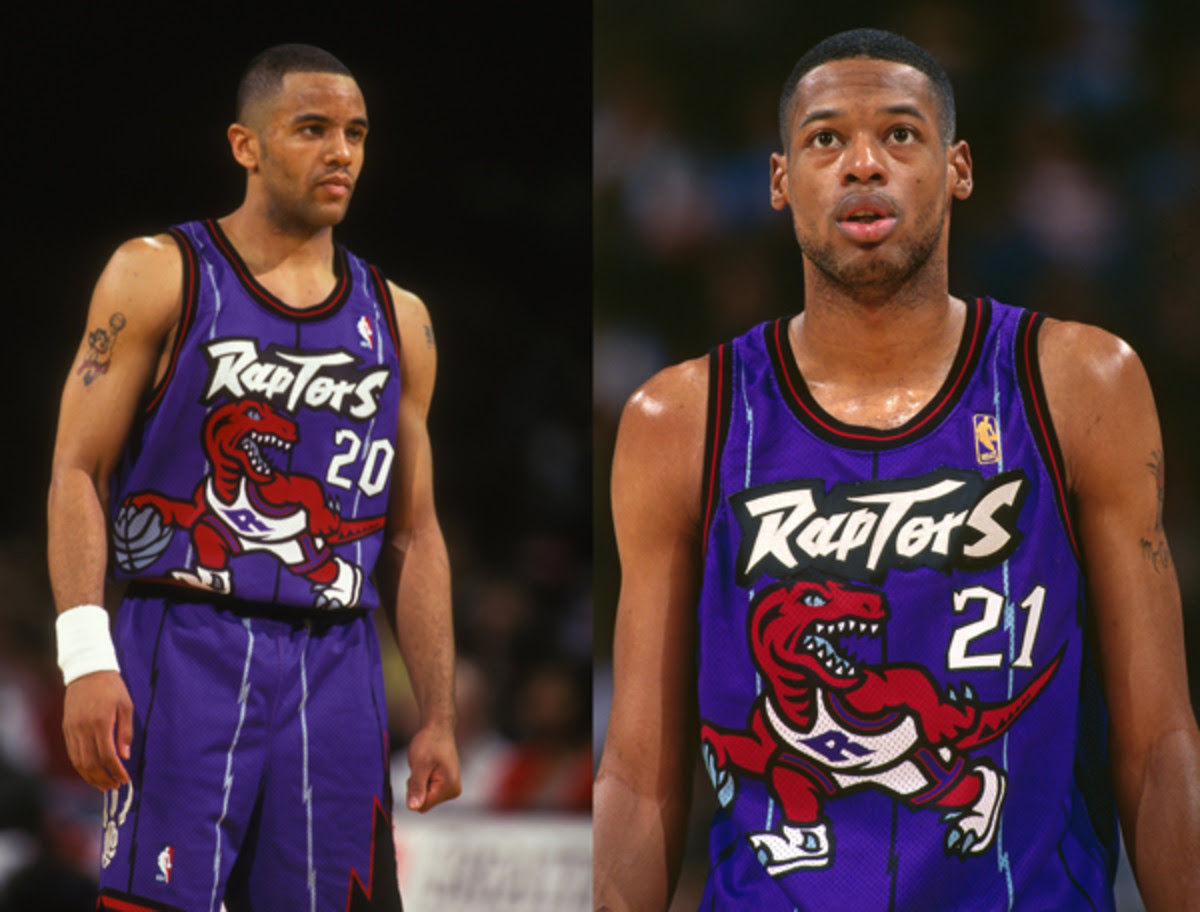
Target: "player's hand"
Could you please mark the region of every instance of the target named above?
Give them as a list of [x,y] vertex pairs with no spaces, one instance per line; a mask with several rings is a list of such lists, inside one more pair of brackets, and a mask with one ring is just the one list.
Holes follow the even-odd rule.
[[418,730],[409,745],[408,754],[411,773],[407,783],[407,805],[410,810],[425,812],[441,802],[455,798],[461,793],[459,763],[453,730],[442,726],[427,726]]
[[85,781],[101,790],[113,789],[130,781],[122,760],[129,760],[133,729],[133,706],[128,690],[119,673],[114,671],[99,671],[79,677],[67,686],[64,704],[63,728],[69,757],[73,766]]

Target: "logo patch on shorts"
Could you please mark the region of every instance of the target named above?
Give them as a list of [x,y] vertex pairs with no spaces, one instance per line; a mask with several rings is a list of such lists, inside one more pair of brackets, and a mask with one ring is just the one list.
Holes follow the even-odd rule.
[[171,880],[174,850],[172,846],[167,845],[160,852],[157,857],[157,864],[159,872],[155,878],[159,882],[169,884]]

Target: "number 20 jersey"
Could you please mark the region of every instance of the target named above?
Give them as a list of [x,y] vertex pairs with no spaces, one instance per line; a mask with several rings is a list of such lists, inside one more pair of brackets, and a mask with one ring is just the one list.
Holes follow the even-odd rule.
[[1085,631],[1084,584],[1066,496],[1063,466],[1040,382],[1036,341],[1043,317],[983,298],[968,303],[962,343],[944,385],[922,411],[898,429],[878,430],[845,425],[821,409],[805,386],[788,343],[788,318],[766,323],[710,355],[709,438],[705,456],[703,581],[698,611],[700,752],[721,806],[710,832],[711,867],[702,910],[1110,910],[1117,828],[1107,769],[1107,717]]
[[335,247],[335,287],[326,299],[310,309],[293,308],[259,285],[215,220],[205,220],[170,229],[183,255],[183,307],[167,370],[136,426],[113,482],[111,572],[120,579],[180,586],[254,603],[304,611],[376,607],[378,599],[370,578],[382,541],[400,398],[399,339],[388,285],[376,269],[339,246]]

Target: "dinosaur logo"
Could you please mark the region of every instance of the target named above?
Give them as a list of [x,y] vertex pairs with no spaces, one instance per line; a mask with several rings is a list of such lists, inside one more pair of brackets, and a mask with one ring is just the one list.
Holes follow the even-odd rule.
[[231,593],[233,582],[229,564],[232,557],[254,551],[272,553],[288,570],[311,581],[316,608],[342,608],[355,606],[361,593],[362,571],[335,554],[331,546],[358,540],[384,527],[385,516],[355,520],[342,520],[336,499],[326,496],[320,481],[310,476],[277,469],[271,451],[285,455],[300,440],[296,424],[264,402],[244,399],[222,405],[209,413],[203,428],[203,440],[211,471],[195,488],[189,500],[176,500],[152,491],[132,494],[122,504],[114,520],[114,556],[121,571],[140,572],[155,563],[165,552],[176,527],[189,531],[196,558],[195,565],[170,571],[175,580],[216,592]]
[[897,663],[867,667],[855,657],[845,639],[877,639],[889,620],[889,610],[882,592],[826,579],[803,579],[768,588],[756,599],[748,616],[748,634],[753,660],[766,685],[751,710],[745,730],[727,730],[705,723],[700,731],[703,759],[722,806],[731,806],[737,789],[735,774],[763,781],[783,812],[779,830],[751,834],[751,841],[769,873],[777,877],[799,868],[822,868],[832,864],[835,843],[831,822],[824,814],[826,804],[849,792],[871,787],[897,796],[910,807],[936,809],[947,826],[944,841],[945,852],[963,857],[985,853],[994,840],[1006,791],[1007,774],[988,760],[971,758],[968,752],[1001,736],[1050,682],[1061,660],[1061,652],[1019,695],[1003,703],[982,703],[969,685],[944,690],[921,666]]

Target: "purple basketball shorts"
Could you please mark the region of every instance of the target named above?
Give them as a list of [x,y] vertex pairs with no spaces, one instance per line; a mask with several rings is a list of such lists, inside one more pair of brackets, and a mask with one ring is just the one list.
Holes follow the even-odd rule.
[[132,755],[126,766],[133,783],[105,794],[100,908],[125,912],[220,912],[223,902],[230,912],[400,910],[392,835],[385,700],[378,642],[371,616],[287,620],[246,614],[211,604],[141,597],[124,601],[115,624],[116,651],[135,707]]

